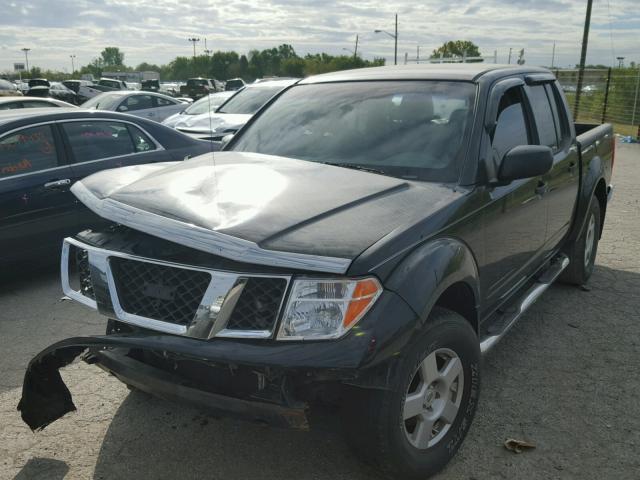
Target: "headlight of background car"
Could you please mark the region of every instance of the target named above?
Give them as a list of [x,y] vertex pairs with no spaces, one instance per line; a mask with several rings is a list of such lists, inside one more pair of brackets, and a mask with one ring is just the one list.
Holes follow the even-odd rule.
[[278,340],[306,340],[333,339],[341,337],[359,321],[375,302],[383,290],[380,284],[374,277],[356,280],[297,279],[294,282],[278,335]]

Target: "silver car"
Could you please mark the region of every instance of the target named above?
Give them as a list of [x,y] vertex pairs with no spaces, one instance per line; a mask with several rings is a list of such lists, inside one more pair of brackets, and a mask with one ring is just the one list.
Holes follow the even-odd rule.
[[53,107],[74,108],[78,108],[71,104],[57,99],[40,97],[16,96],[8,96],[6,97],[0,97],[0,110],[9,110],[27,108],[48,108]]
[[93,97],[80,106],[87,109],[107,110],[125,113],[161,122],[168,117],[185,109],[188,105],[169,96],[152,92],[144,92],[123,90],[123,91],[106,92]]

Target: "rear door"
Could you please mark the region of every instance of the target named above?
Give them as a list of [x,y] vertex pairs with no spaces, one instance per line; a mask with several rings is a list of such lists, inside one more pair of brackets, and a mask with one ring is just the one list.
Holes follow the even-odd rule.
[[[102,170],[140,164],[172,160],[167,151],[149,135],[140,128],[132,123],[104,119],[87,119],[85,120],[64,121],[59,123],[72,172],[72,183]],[[83,224],[87,227],[101,222],[79,202],[76,206],[78,215],[82,217]]]
[[[542,254],[546,236],[547,212],[540,189],[543,177],[534,177],[514,181],[489,189],[490,201],[485,210],[485,258],[481,276],[489,308],[498,303],[526,279]],[[532,144],[535,139],[530,113],[521,85],[507,89],[500,99],[496,119],[495,128],[491,137],[491,152],[497,171],[505,154],[515,146]]]
[[546,191],[545,196],[548,214],[548,222],[545,251],[552,252],[568,232],[577,200],[579,181],[578,155],[576,146],[572,143],[569,123],[564,105],[561,100],[556,85],[550,81],[545,83],[527,86],[527,92],[534,116],[538,138],[537,143],[551,147],[554,154],[553,166],[549,173],[543,177]]
[[161,97],[153,96],[155,107],[154,111],[155,113],[154,120],[160,122],[172,115],[181,111],[187,106],[179,102]]
[[17,259],[27,256],[32,256],[38,250],[45,248],[55,248],[69,230],[73,230],[76,223],[74,212],[75,198],[69,190],[72,177],[71,168],[65,164],[65,156],[59,137],[52,123],[24,128],[0,135],[0,260]]
[[118,112],[127,113],[144,118],[155,119],[156,115],[155,109],[156,108],[153,96],[146,94],[133,94],[128,96],[120,103],[116,109]]

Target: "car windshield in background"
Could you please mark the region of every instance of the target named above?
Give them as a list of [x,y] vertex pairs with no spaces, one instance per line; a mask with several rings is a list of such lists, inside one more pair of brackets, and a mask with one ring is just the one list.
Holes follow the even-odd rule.
[[227,96],[218,96],[214,94],[213,95],[201,98],[188,107],[183,113],[189,115],[196,115],[206,113],[210,111],[212,112],[225,102],[229,97]]
[[81,105],[82,108],[91,109],[110,109],[123,98],[122,96],[117,94],[104,93],[96,96],[90,99]]
[[372,170],[392,176],[410,179],[439,182],[457,182],[466,147],[475,95],[475,85],[463,82],[414,81],[392,81],[298,85],[288,90],[253,123],[232,146],[231,150],[261,153]]
[[217,113],[236,114],[253,114],[261,107],[272,97],[284,87],[248,87],[238,93],[226,103],[222,107]]
[[190,86],[200,86],[207,85],[207,83],[208,83],[206,79],[189,79],[191,80],[187,80],[187,85]]

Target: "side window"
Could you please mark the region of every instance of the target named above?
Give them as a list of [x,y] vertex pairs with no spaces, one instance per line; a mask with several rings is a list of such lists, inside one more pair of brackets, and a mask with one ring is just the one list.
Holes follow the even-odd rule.
[[156,149],[155,145],[150,138],[137,128],[130,125],[128,127],[136,152],[142,152],[151,151]]
[[529,88],[529,97],[539,137],[539,141],[540,145],[550,146],[553,150],[558,150],[558,140],[556,136],[556,128],[549,100],[544,85],[536,85]]
[[54,139],[50,126],[46,125],[31,128],[27,128],[11,134],[0,139],[0,180],[15,175],[40,171],[58,166],[58,162]]
[[22,104],[23,104],[23,108],[44,108],[59,107],[56,104],[42,101],[23,101]]
[[0,103],[0,110],[6,110],[13,109],[22,108],[22,106],[21,102],[6,102],[4,103]]
[[157,103],[158,108],[159,107],[163,107],[175,105],[176,103],[172,101],[165,99],[161,97],[154,97]]
[[147,95],[131,95],[124,100],[116,110],[123,112],[141,110],[146,109],[153,108],[153,100],[151,96]]
[[63,128],[68,137],[73,154],[75,163],[131,154],[135,152],[131,137],[125,124],[119,122],[103,121],[79,121],[77,122],[70,122],[63,124]]
[[546,92],[550,101],[556,127],[556,135],[558,139],[559,147],[564,147],[571,142],[569,124],[564,105],[556,84],[549,83],[545,85]]
[[500,162],[506,153],[513,148],[520,145],[528,145],[530,142],[528,129],[522,97],[522,91],[520,87],[515,87],[505,92],[501,99],[498,111],[497,122],[492,141],[492,147],[496,160]]

